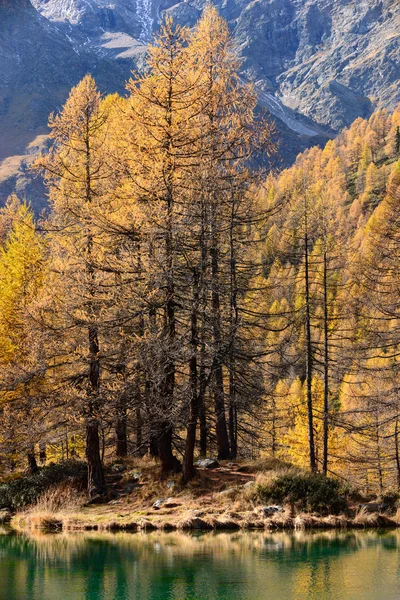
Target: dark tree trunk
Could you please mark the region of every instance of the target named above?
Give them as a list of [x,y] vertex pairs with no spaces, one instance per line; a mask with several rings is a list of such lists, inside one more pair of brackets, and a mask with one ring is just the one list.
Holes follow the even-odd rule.
[[316,462],[314,436],[313,421],[312,381],[312,351],[311,328],[310,286],[309,277],[309,251],[308,244],[307,221],[305,227],[305,278],[306,318],[305,322],[306,344],[306,391],[307,403],[308,425],[309,457],[311,471],[316,471],[317,467]]
[[100,456],[100,448],[99,425],[97,421],[94,419],[88,422],[86,426],[86,455],[88,466],[88,489],[89,497],[92,499],[103,496],[106,491],[106,487],[103,467]]
[[[100,454],[99,431],[99,421],[100,401],[99,397],[100,387],[100,375],[99,344],[98,330],[94,324],[99,315],[95,304],[96,292],[96,275],[95,268],[92,262],[93,238],[92,233],[88,231],[86,252],[87,272],[89,279],[89,293],[91,300],[88,307],[91,323],[88,328],[88,341],[90,357],[87,397],[88,407],[86,421],[86,455],[88,466],[88,493],[90,498],[101,497],[106,494],[106,488],[104,472]],[[86,202],[90,205],[92,200],[91,157],[92,151],[90,141],[90,116],[87,112],[85,141],[86,151],[86,159],[85,163],[86,169],[85,185],[86,191]]]
[[156,434],[152,432],[150,435],[149,444],[149,452],[152,457],[157,458],[159,457],[159,449],[158,438]]
[[276,413],[276,402],[274,396],[272,399],[272,413],[271,434],[271,452],[273,457],[275,458],[277,450],[277,442],[276,421],[277,416]]
[[233,400],[232,396],[230,397],[229,414],[229,431],[231,450],[230,454],[230,458],[234,460],[237,458],[237,411],[236,406]]
[[120,396],[117,407],[117,416],[115,428],[116,440],[116,456],[119,458],[125,458],[128,452],[127,431],[127,396],[125,391],[123,391]]
[[145,448],[143,442],[143,437],[142,428],[143,424],[142,413],[139,405],[136,409],[135,414],[136,418],[135,423],[135,431],[136,435],[135,446],[135,452],[137,456],[143,456],[145,453]]
[[212,218],[212,245],[210,250],[211,258],[212,284],[212,319],[214,343],[213,374],[214,402],[216,422],[216,432],[218,455],[218,459],[225,460],[230,458],[230,451],[225,412],[224,384],[223,380],[222,347],[221,316],[220,312],[219,277],[218,252],[215,227],[215,219]]
[[327,255],[325,249],[324,254],[323,277],[324,313],[324,397],[323,420],[323,473],[326,477],[328,470],[328,456],[329,454],[328,450],[329,434],[329,361],[328,318],[328,294],[327,271]]
[[127,419],[126,408],[124,409],[120,409],[115,429],[116,435],[116,457],[123,458],[127,457],[128,450],[127,449]]
[[229,431],[231,454],[231,459],[236,459],[237,455],[237,400],[236,377],[236,340],[239,318],[237,300],[237,271],[235,245],[234,237],[236,221],[236,205],[234,193],[232,194],[231,203],[231,209],[229,234],[230,244],[230,337],[229,366]]
[[98,357],[99,349],[97,328],[93,327],[89,327],[89,345],[91,356],[89,376],[90,387],[89,392],[89,413],[86,426],[86,456],[88,464],[88,492],[90,498],[104,496],[106,492],[106,488],[103,465],[101,459],[100,450],[99,425],[97,415],[99,408],[99,402],[98,398],[100,381],[100,366]]
[[[172,472],[176,473],[181,471],[181,463],[174,457],[172,449],[173,424],[168,420],[173,408],[175,387],[175,374],[176,370],[174,354],[169,354],[166,359],[164,366],[163,382],[161,396],[163,419],[160,427],[158,444],[159,456],[161,463],[161,476],[165,477]],[[173,219],[172,184],[168,180],[168,193],[167,206],[168,210],[167,223],[167,230],[165,244],[165,253],[167,269],[167,277],[165,311],[165,327],[166,339],[168,343],[167,354],[174,348],[174,343],[176,335],[175,294],[174,269],[174,258],[172,225]]]
[[174,455],[172,451],[172,438],[173,432],[171,424],[169,422],[165,422],[162,427],[163,427],[159,437],[158,444],[159,457],[161,461],[161,477],[164,478],[173,473],[180,473],[182,470],[182,466],[179,460]]
[[46,442],[40,442],[39,445],[39,459],[42,465],[46,463],[47,456],[46,451]]
[[191,318],[191,357],[189,362],[190,384],[190,395],[189,420],[187,428],[186,441],[183,469],[183,482],[186,483],[195,476],[195,469],[193,464],[196,439],[196,431],[199,408],[198,379],[197,366],[198,330],[198,310],[199,302],[198,275],[195,269],[193,276],[193,302]]
[[206,362],[206,348],[207,296],[208,287],[207,284],[207,278],[209,261],[207,237],[208,227],[208,213],[207,206],[203,197],[201,209],[201,233],[200,237],[201,257],[200,288],[199,292],[200,298],[200,316],[201,320],[200,333],[200,354],[198,403],[200,432],[199,441],[199,449],[201,457],[206,457],[207,453],[207,440],[208,436],[205,399],[207,385]]
[[400,489],[400,462],[399,441],[399,417],[398,408],[396,412],[395,429],[395,434],[394,438],[395,442],[395,455],[396,463],[397,481],[397,486],[399,491]]
[[383,479],[383,472],[381,452],[381,447],[379,427],[379,421],[378,414],[376,411],[375,416],[376,441],[377,457],[377,467],[379,487],[379,496],[382,500],[384,486]]
[[37,473],[39,469],[37,463],[35,455],[34,449],[35,448],[31,447],[27,454],[28,465],[29,473],[33,474]]
[[205,399],[206,377],[205,369],[204,365],[201,365],[199,377],[200,381],[199,398],[199,420],[200,430],[199,449],[201,457],[206,457],[207,453],[207,441],[208,435],[206,413]]

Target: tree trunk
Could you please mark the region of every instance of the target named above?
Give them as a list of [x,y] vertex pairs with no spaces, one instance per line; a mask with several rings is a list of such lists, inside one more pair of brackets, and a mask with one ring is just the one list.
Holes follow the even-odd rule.
[[212,320],[214,344],[213,374],[214,402],[216,422],[216,432],[218,455],[218,459],[225,460],[230,458],[230,451],[225,412],[224,385],[223,379],[222,348],[221,316],[220,311],[219,278],[218,251],[215,226],[215,218],[211,218],[212,238],[212,245],[210,250],[211,258],[212,290]]
[[161,476],[165,477],[172,472],[176,473],[181,471],[181,463],[173,456],[172,447],[173,424],[168,420],[173,408],[175,387],[175,374],[176,370],[175,359],[173,355],[169,354],[174,347],[176,335],[175,294],[174,267],[173,230],[173,193],[172,174],[170,170],[167,174],[167,220],[165,244],[165,254],[167,274],[165,308],[165,338],[168,344],[167,351],[167,357],[164,364],[163,383],[161,393],[161,408],[163,416],[159,433],[159,441],[158,446],[161,463]]
[[96,327],[88,327],[89,345],[91,357],[89,375],[90,388],[88,392],[89,396],[89,413],[86,426],[86,456],[88,464],[88,488],[89,498],[93,498],[106,495],[106,487],[103,466],[100,454],[99,425],[97,415],[99,408],[98,404],[99,402],[98,398],[100,381],[100,366],[98,356],[99,351],[98,334]]
[[127,447],[127,412],[124,393],[122,394],[119,405],[117,411],[117,420],[115,428],[116,440],[116,456],[119,458],[123,458],[127,457],[128,450]]
[[271,452],[273,457],[275,458],[277,450],[277,442],[276,421],[277,420],[276,401],[274,397],[272,399],[272,413],[271,434]]
[[230,458],[234,460],[237,458],[237,411],[235,399],[235,392],[231,390],[236,385],[232,381],[233,378],[231,374],[230,389],[229,419],[229,433],[231,450],[230,454]]
[[[128,393],[126,388],[121,392],[117,401],[116,412],[115,435],[115,444],[116,456],[119,458],[123,458],[127,457],[128,451],[127,428],[127,415]],[[125,380],[125,366],[122,370]]]
[[149,452],[152,457],[157,458],[159,457],[159,447],[157,435],[153,432],[151,432],[149,442]]
[[376,411],[375,415],[376,423],[376,438],[377,460],[377,468],[379,487],[379,496],[382,500],[384,486],[383,483],[383,473],[381,455],[380,433],[379,430],[379,421],[378,414]]
[[207,443],[208,437],[205,398],[207,385],[206,364],[206,329],[207,315],[208,267],[209,263],[208,258],[208,245],[207,241],[208,223],[208,215],[207,204],[202,197],[201,212],[201,233],[200,237],[201,257],[200,300],[201,313],[200,346],[199,389],[198,395],[199,415],[200,436],[199,443],[200,457],[206,457],[207,453]]
[[236,362],[235,358],[236,346],[236,340],[239,318],[237,300],[237,269],[234,237],[236,214],[235,215],[236,207],[235,196],[232,192],[229,235],[230,251],[230,341],[229,364],[229,432],[231,452],[231,458],[236,460],[237,454],[237,400],[236,377]]
[[97,420],[93,419],[94,420],[89,420],[86,426],[86,455],[88,466],[88,492],[91,499],[104,496],[106,491],[106,487],[103,467],[100,456],[100,448],[99,425]]
[[37,473],[39,469],[37,463],[33,446],[29,449],[29,450],[27,454],[28,465],[29,473],[33,474]]
[[324,263],[323,268],[323,278],[324,314],[324,397],[323,420],[323,473],[326,477],[328,470],[328,459],[329,451],[328,453],[329,431],[329,345],[328,334],[329,336],[328,327],[328,300],[327,277],[327,255],[325,249],[323,259]]
[[183,482],[186,483],[195,476],[195,471],[193,463],[194,457],[194,452],[196,440],[196,431],[199,408],[198,379],[197,366],[198,330],[198,313],[199,303],[198,274],[194,269],[193,278],[193,302],[191,318],[191,355],[189,363],[190,383],[190,396],[189,419],[187,428],[186,441],[183,469]]
[[182,471],[182,466],[179,460],[174,455],[172,451],[172,440],[173,430],[171,424],[165,421],[162,425],[162,430],[159,437],[158,444],[159,457],[161,461],[161,477],[164,478],[173,473],[178,473]]
[[145,452],[145,448],[143,442],[143,436],[142,429],[143,423],[141,410],[140,406],[137,406],[135,413],[136,418],[135,427],[136,436],[135,445],[136,446],[135,451],[136,456],[144,456]]
[[43,442],[39,442],[39,459],[42,465],[46,463],[47,456],[46,453],[46,442],[42,441]]
[[199,415],[200,433],[199,448],[200,452],[200,456],[204,457],[207,456],[207,439],[208,435],[207,426],[206,403],[205,395],[206,385],[206,375],[204,363],[200,365],[199,382]]
[[310,291],[309,274],[309,255],[308,242],[307,223],[306,221],[305,230],[305,236],[304,240],[305,244],[305,282],[306,312],[305,332],[306,334],[306,389],[307,403],[308,425],[309,457],[311,471],[315,472],[317,469],[315,453],[314,433],[313,424],[312,380],[312,352],[311,329]]
[[394,438],[395,442],[395,455],[396,463],[397,481],[397,486],[399,491],[400,489],[400,463],[399,440],[399,417],[398,408],[396,409],[395,432]]

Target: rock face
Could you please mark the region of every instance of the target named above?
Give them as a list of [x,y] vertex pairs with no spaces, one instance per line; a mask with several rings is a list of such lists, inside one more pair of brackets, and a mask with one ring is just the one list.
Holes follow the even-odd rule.
[[60,109],[72,87],[88,72],[93,73],[103,91],[122,91],[129,68],[123,61],[116,61],[105,55],[100,62],[93,49],[83,46],[78,50],[65,33],[39,13],[28,0],[0,0],[0,203],[15,189],[22,198],[26,195],[31,198],[38,212],[47,202],[40,182],[33,180],[27,169],[35,152],[46,144],[47,122],[50,113]]
[[[335,132],[352,122],[355,118],[368,116],[375,106],[393,107],[400,99],[398,87],[400,76],[400,4],[395,0],[256,0],[249,2],[238,0],[219,0],[217,4],[221,13],[230,23],[244,56],[243,70],[247,76],[255,81],[260,91],[264,93],[264,100],[274,114],[283,117],[287,125],[291,109],[311,119],[313,123]],[[200,12],[202,2],[181,2],[168,10],[183,23],[192,23]],[[197,14],[193,14],[193,5],[197,8]]]
[[[400,3],[395,0],[221,0],[213,0],[228,22],[243,55],[243,76],[254,82],[258,91],[260,105],[268,108],[276,120],[281,143],[282,165],[290,163],[298,152],[311,145],[321,143],[359,116],[366,117],[378,106],[392,108],[399,102],[400,56],[399,40],[400,22]],[[42,143],[49,113],[61,107],[71,87],[87,72],[92,72],[103,92],[122,91],[132,69],[141,64],[145,47],[165,14],[170,14],[183,25],[192,26],[200,16],[206,0],[177,1],[172,0],[31,0],[0,0],[0,203],[16,187],[19,195],[32,195],[38,209],[45,200],[39,183],[32,184],[27,168],[31,156]]]

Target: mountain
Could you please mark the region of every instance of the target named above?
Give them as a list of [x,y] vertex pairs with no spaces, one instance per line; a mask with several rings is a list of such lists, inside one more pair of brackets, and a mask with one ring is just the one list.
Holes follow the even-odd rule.
[[126,71],[111,59],[105,57],[100,61],[96,55],[84,47],[78,49],[58,27],[39,13],[28,0],[0,0],[0,200],[4,202],[5,198],[15,189],[20,196],[29,195],[33,200],[36,210],[40,210],[47,203],[40,180],[32,180],[28,166],[36,152],[47,143],[47,123],[49,114],[62,106],[72,85],[76,84],[88,71],[93,72],[103,90],[123,90]]
[[[375,107],[393,108],[399,101],[400,59],[400,2],[392,0],[216,0],[215,4],[229,23],[243,57],[243,77],[253,81],[258,89],[260,105],[268,108],[276,120],[279,135],[282,164],[290,164],[298,152],[313,144],[320,144],[358,117],[368,117]],[[170,14],[181,24],[192,26],[200,16],[205,0],[177,2],[169,0],[33,0],[0,0],[0,202],[15,188],[21,194],[27,193],[34,198],[36,209],[45,203],[40,182],[32,182],[27,169],[32,156],[46,141],[46,124],[49,113],[61,107],[71,87],[88,71],[92,72],[103,92],[122,91],[132,69],[141,66],[146,45],[165,14]]]

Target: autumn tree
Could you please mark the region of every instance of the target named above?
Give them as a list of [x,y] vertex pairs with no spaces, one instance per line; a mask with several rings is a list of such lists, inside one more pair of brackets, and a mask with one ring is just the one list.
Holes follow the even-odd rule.
[[53,116],[49,122],[53,144],[50,152],[37,160],[37,168],[44,172],[49,189],[49,197],[53,212],[49,225],[49,240],[52,262],[48,285],[53,294],[53,298],[46,297],[43,309],[43,319],[54,332],[54,345],[52,350],[60,367],[60,377],[65,380],[70,394],[79,398],[80,410],[85,422],[86,436],[86,454],[88,465],[88,490],[91,498],[105,494],[105,479],[100,453],[99,430],[106,386],[103,381],[106,340],[107,309],[111,303],[109,292],[109,275],[103,270],[105,249],[105,239],[97,222],[107,200],[107,181],[111,174],[107,160],[105,140],[107,135],[107,107],[103,106],[100,94],[92,77],[87,76],[72,91],[60,115]]

